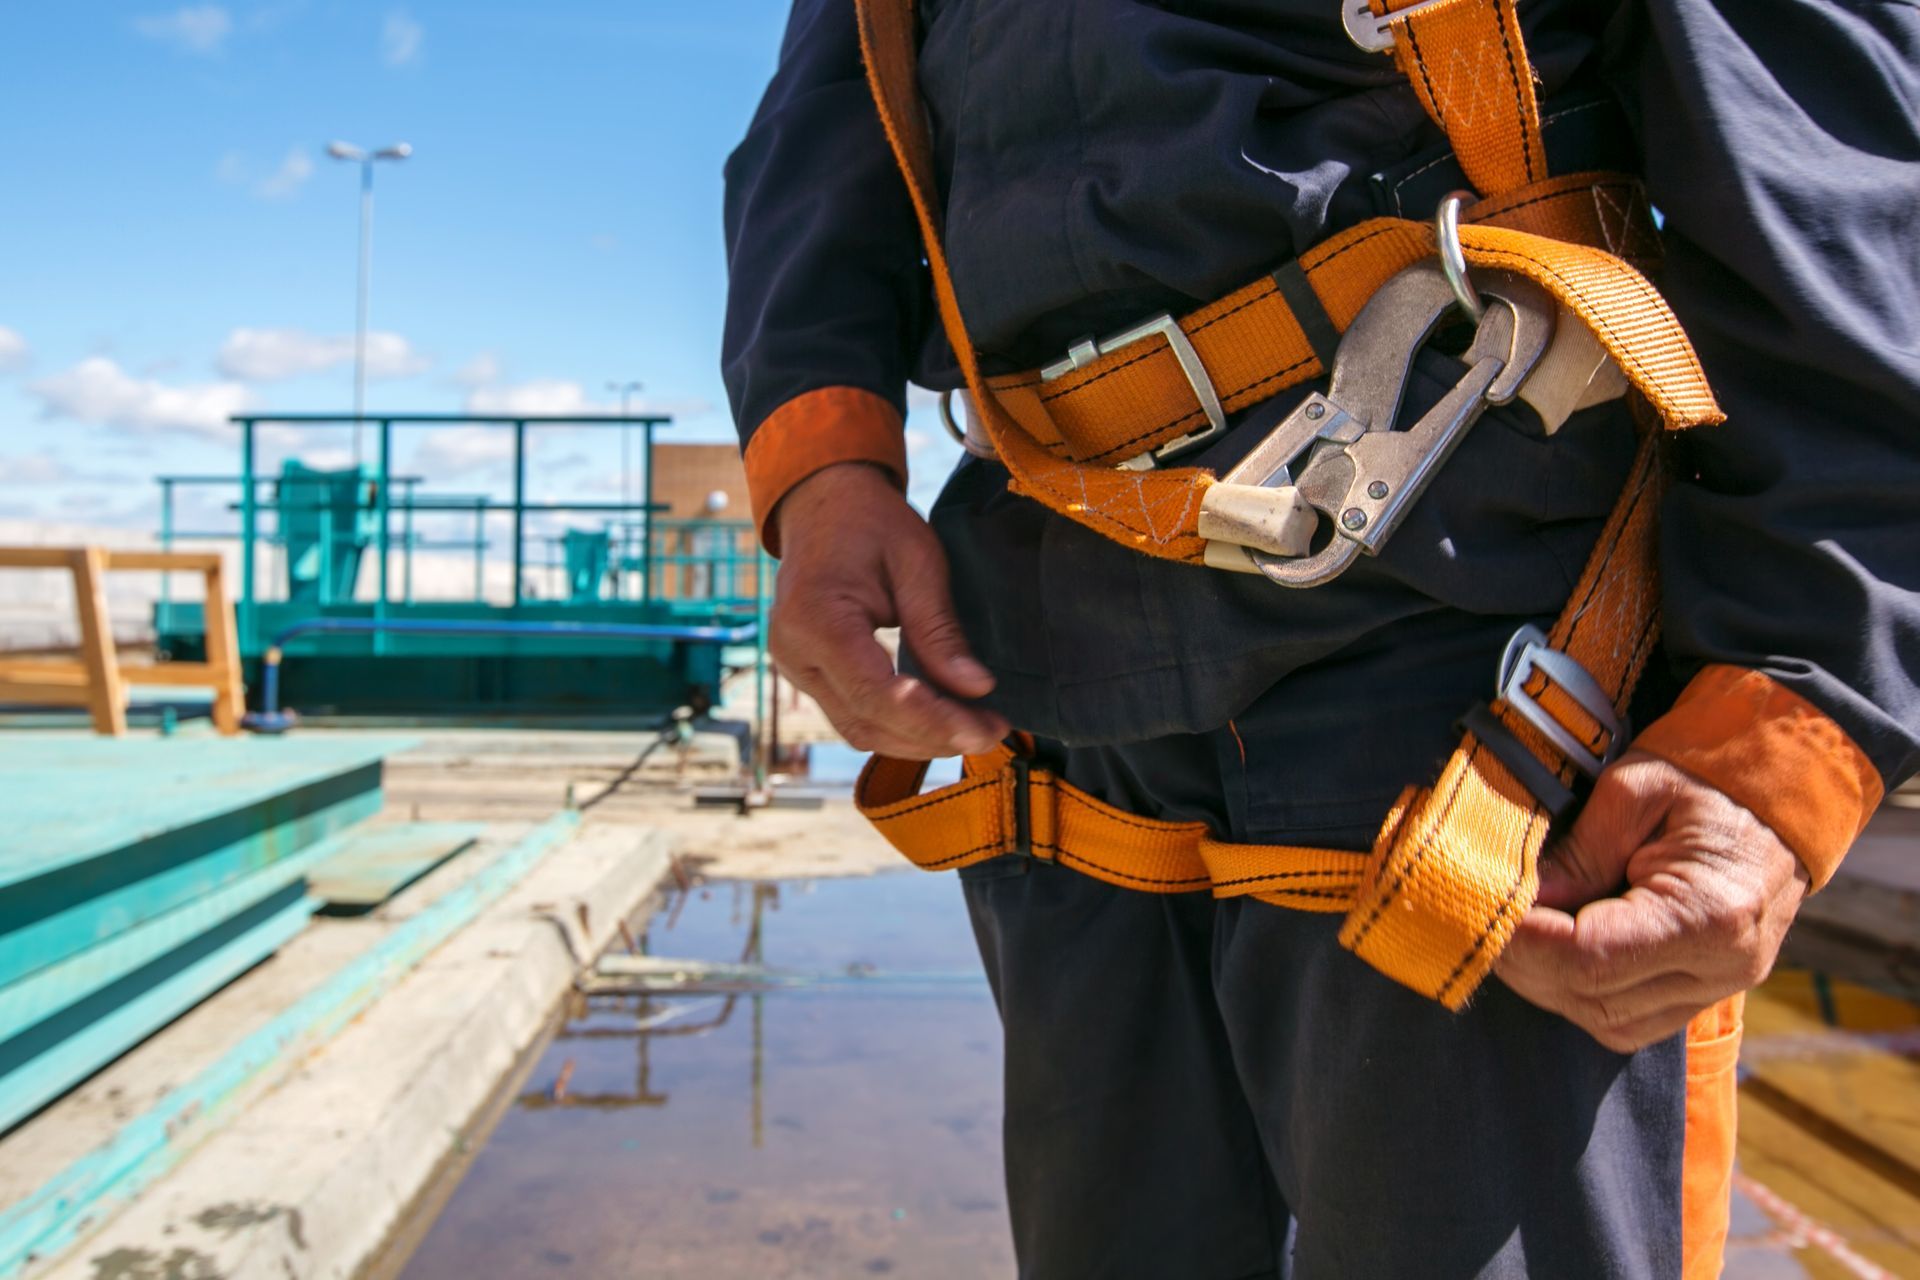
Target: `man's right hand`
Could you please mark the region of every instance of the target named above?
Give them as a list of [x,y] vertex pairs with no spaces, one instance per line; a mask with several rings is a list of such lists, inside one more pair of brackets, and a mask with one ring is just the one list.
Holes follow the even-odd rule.
[[[987,751],[1010,731],[1003,717],[956,700],[980,698],[993,688],[993,675],[971,655],[953,611],[945,554],[933,532],[881,469],[862,462],[828,466],[785,494],[774,513],[782,555],[771,616],[770,650],[781,671],[818,702],[832,723],[854,747],[908,760]],[[874,632],[890,625],[901,628],[901,639],[929,680],[899,674]]]

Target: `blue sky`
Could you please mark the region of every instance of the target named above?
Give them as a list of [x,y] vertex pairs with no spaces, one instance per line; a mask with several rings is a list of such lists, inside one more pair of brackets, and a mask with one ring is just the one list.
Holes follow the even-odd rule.
[[[412,144],[414,157],[377,171],[370,409],[572,411],[613,405],[608,380],[642,380],[645,406],[677,415],[672,439],[731,438],[716,364],[726,279],[720,229],[721,171],[775,62],[785,0],[721,0],[693,7],[648,0],[477,0],[399,5],[317,0],[58,4],[0,0],[7,35],[0,43],[0,515],[144,526],[153,518],[155,472],[231,472],[238,456],[225,416],[235,410],[342,410],[350,405],[358,169],[325,157],[327,140]],[[409,437],[401,462],[469,492],[498,479],[497,438],[453,430]],[[539,488],[603,499],[613,487],[611,433],[577,432],[542,448]],[[273,446],[329,463],[344,456],[343,434],[279,436]],[[938,465],[922,469],[918,491],[937,480]]]

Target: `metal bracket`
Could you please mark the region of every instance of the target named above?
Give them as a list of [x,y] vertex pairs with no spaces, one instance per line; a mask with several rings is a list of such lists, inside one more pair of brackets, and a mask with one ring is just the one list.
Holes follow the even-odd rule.
[[1214,385],[1189,338],[1170,313],[1162,313],[1139,324],[1097,340],[1089,336],[1074,344],[1064,358],[1041,369],[1041,381],[1052,382],[1112,352],[1157,337],[1164,338],[1182,369],[1207,420],[1208,426],[1167,442],[1117,464],[1120,469],[1150,470],[1176,453],[1210,441],[1226,433],[1226,416]]
[[[1586,669],[1564,652],[1549,647],[1548,638],[1540,628],[1531,624],[1521,627],[1510,640],[1501,660],[1498,695],[1582,772],[1593,778],[1624,751],[1630,735],[1626,723],[1614,708],[1612,699]],[[1608,744],[1598,755],[1529,694],[1524,686],[1537,671],[1572,698],[1608,735]]]
[[1425,0],[1421,3],[1407,6],[1385,17],[1375,16],[1367,0],[1341,0],[1343,26],[1351,42],[1364,51],[1372,53],[1390,52],[1396,44],[1391,23],[1416,15],[1424,10],[1435,7],[1446,0]]

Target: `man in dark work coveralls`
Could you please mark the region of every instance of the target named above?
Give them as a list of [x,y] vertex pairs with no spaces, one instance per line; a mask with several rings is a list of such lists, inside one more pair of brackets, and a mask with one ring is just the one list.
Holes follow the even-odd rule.
[[[960,874],[1006,1032],[1006,1161],[1021,1273],[1039,1277],[1691,1276],[1715,1274],[1725,1228],[1731,1092],[1698,1087],[1733,1070],[1731,1030],[1695,1016],[1765,976],[1803,896],[1826,882],[1882,795],[1920,764],[1920,9],[1884,0],[1525,0],[1519,9],[1556,167],[1638,172],[1665,221],[1662,291],[1688,332],[1729,421],[1680,436],[1660,528],[1663,646],[1635,704],[1636,747],[1610,767],[1542,865],[1542,895],[1475,1001],[1457,1015],[1387,980],[1336,944],[1338,919],[1206,894],[1143,895],[1017,855]],[[1563,603],[1623,482],[1635,436],[1620,401],[1581,410],[1552,435],[1518,402],[1481,419],[1381,555],[1310,591],[1136,554],[1012,493],[997,461],[965,457],[925,521],[905,502],[904,390],[962,384],[934,311],[914,217],[864,79],[851,0],[797,0],[772,84],[726,174],[731,286],[724,363],[763,538],[782,557],[773,652],[856,746],[912,759],[981,751],[1016,729],[1065,780],[1133,814],[1204,822],[1225,840],[1366,850],[1401,788],[1432,776],[1518,625],[1551,620]],[[1466,185],[1406,79],[1343,34],[1337,0],[922,0],[920,69],[957,298],[990,375],[1047,365],[1079,338],[1207,304],[1342,229],[1386,211],[1428,217],[1440,192]],[[1313,388],[1303,385],[1234,416],[1229,434],[1182,461],[1224,472]],[[916,674],[897,674],[872,632],[897,623]],[[1460,367],[1428,350],[1415,377],[1441,389]]]

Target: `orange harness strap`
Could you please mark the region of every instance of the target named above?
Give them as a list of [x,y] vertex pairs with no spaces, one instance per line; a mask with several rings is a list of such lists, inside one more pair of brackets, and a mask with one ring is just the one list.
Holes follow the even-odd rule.
[[1253,893],[1278,905],[1320,912],[1347,911],[1356,900],[1369,856],[1349,851],[1232,844],[1214,840],[1203,823],[1146,819],[1111,806],[1002,748],[964,760],[962,781],[920,796],[927,764],[874,757],[856,786],[856,803],[896,849],[925,871],[956,869],[1013,852],[1023,852],[1128,889],[1166,894],[1211,888],[1216,894]]
[[[1534,896],[1549,814],[1491,746],[1468,734],[1431,787],[1409,789],[1392,810],[1371,853],[1220,843],[1197,824],[1160,823],[1109,807],[1006,752],[969,759],[963,781],[921,797],[925,766],[875,757],[856,788],[856,801],[889,840],[918,865],[937,870],[1022,851],[1134,889],[1245,894],[1295,908],[1347,913],[1341,941],[1387,976],[1457,1009],[1484,977]],[[1543,286],[1595,335],[1651,410],[1632,476],[1548,645],[1579,663],[1621,713],[1658,634],[1653,549],[1661,431],[1722,420],[1691,346],[1657,292],[1620,254],[1636,253],[1652,227],[1636,220],[1630,180],[1545,178],[1531,78],[1511,0],[1439,0],[1391,22],[1398,57],[1475,182],[1488,195],[1459,234],[1469,264],[1515,270]],[[940,313],[982,421],[1018,492],[1141,553],[1199,562],[1206,546],[1196,529],[1201,494],[1214,478],[1202,469],[1118,470],[1111,463],[1193,430],[1199,413],[1184,371],[1164,340],[1116,350],[1049,384],[1032,375],[986,382],[970,342],[942,247],[929,142],[915,81],[911,0],[856,0],[860,35],[873,95],[921,225]],[[1267,279],[1180,321],[1229,412],[1324,372],[1276,285]],[[1377,218],[1316,245],[1299,264],[1333,325],[1342,331],[1385,280],[1436,248],[1426,224]],[[1537,673],[1524,692],[1596,755],[1613,745],[1573,693]],[[1492,712],[1509,736],[1565,785],[1576,766],[1511,706],[1496,701]],[[1415,0],[1371,0],[1381,14]]]
[[[1549,813],[1500,759],[1469,733],[1431,787],[1409,788],[1393,807],[1371,854],[1309,847],[1235,844],[1215,840],[1202,823],[1175,823],[1128,814],[1029,764],[1009,748],[966,758],[962,781],[922,795],[927,764],[874,756],[856,784],[855,804],[896,849],[925,870],[954,869],[1015,852],[1060,864],[1127,889],[1165,893],[1210,889],[1217,897],[1244,896],[1299,910],[1346,913],[1340,942],[1388,977],[1457,1010],[1483,980],[1537,892],[1536,863],[1548,831]],[[1650,562],[1660,478],[1657,431],[1647,430],[1624,496],[1602,533],[1598,549],[1548,641],[1593,675],[1621,714],[1657,637],[1657,591],[1651,573],[1620,571]],[[1526,692],[1597,756],[1616,745],[1568,692],[1538,674]],[[1563,785],[1573,781],[1574,767],[1547,739],[1503,701],[1492,712],[1535,758],[1547,762]]]

